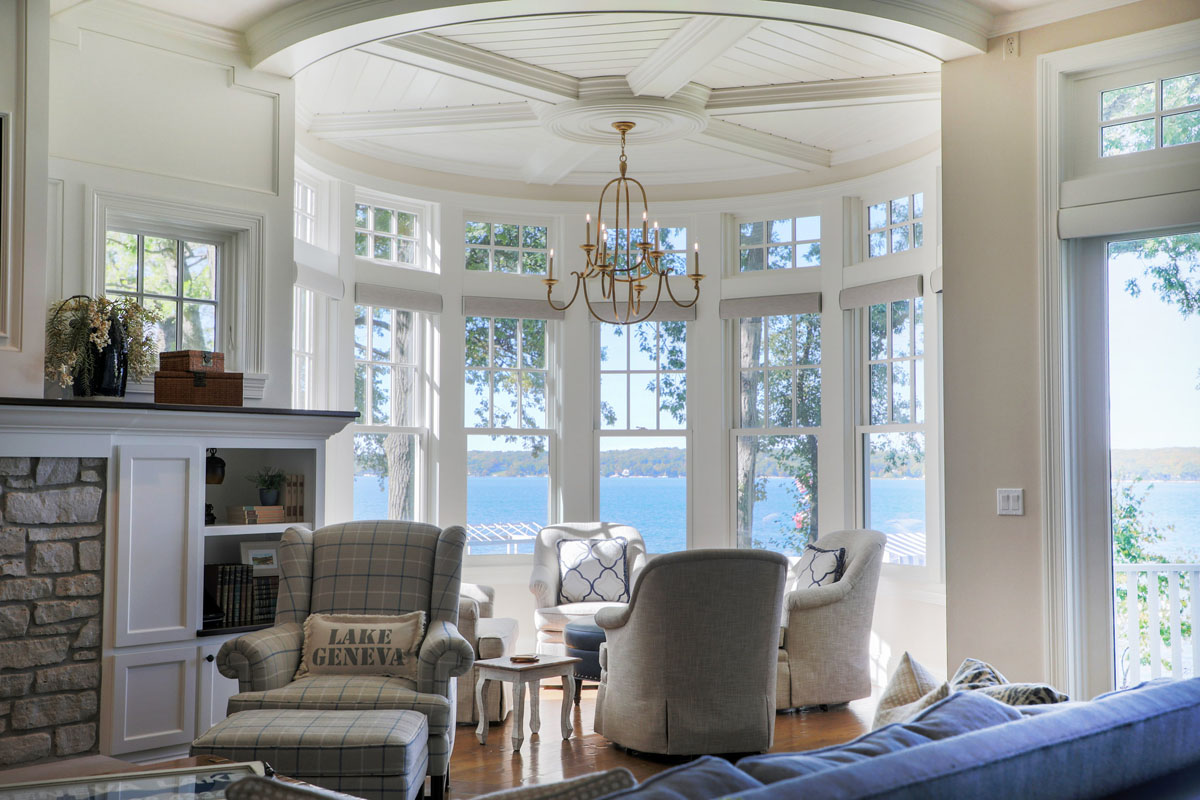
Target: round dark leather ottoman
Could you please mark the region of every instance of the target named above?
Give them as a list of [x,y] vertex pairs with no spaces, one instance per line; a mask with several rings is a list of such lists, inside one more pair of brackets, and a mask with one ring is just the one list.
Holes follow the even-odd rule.
[[606,640],[605,631],[590,620],[569,621],[564,627],[563,636],[568,656],[581,658],[580,662],[576,664],[574,674],[575,680],[575,703],[579,703],[582,680],[600,681],[600,672],[599,653],[600,647]]

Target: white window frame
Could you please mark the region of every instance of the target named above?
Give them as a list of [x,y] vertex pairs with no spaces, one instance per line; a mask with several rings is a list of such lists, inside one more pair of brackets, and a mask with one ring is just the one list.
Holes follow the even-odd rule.
[[[924,190],[912,190],[906,196],[909,202],[909,216],[904,222],[893,222],[892,203],[902,198],[893,196],[871,202],[864,202],[862,213],[864,235],[862,241],[864,260],[901,254],[923,248],[925,241],[925,228],[928,222]],[[885,204],[886,212],[886,224],[879,227],[870,228],[870,207]],[[909,246],[902,250],[893,250],[893,231],[902,228],[909,228]],[[872,234],[883,234],[887,245],[886,253],[872,254],[870,248],[870,239]],[[915,199],[919,194],[922,198],[922,213],[920,217],[914,217]],[[922,240],[920,245],[915,244],[916,236],[916,227],[921,224]]]
[[[726,272],[727,277],[735,277],[768,274],[787,274],[791,272],[819,272],[823,265],[824,252],[823,241],[825,234],[825,222],[819,208],[780,210],[778,214],[769,214],[737,215],[733,217],[731,237],[733,252],[730,268]],[[791,240],[775,243],[767,242],[767,226],[773,221],[781,221],[785,219],[792,219],[792,236]],[[769,249],[773,246],[792,246],[791,267],[773,269],[768,266]],[[817,218],[821,232],[817,239],[796,239],[796,219]],[[764,240],[761,245],[742,245],[740,233],[742,224],[763,224]],[[751,249],[763,249],[763,268],[755,270],[741,270],[741,256],[742,252]],[[797,264],[796,247],[816,244],[821,254],[817,264],[805,265]]]
[[[399,197],[358,189],[350,206],[350,242],[351,252],[358,261],[399,269],[430,272],[437,271],[436,261],[432,257],[437,241],[437,233],[431,204]],[[412,265],[398,261],[376,258],[372,255],[363,256],[356,253],[355,235],[360,232],[369,232],[365,229],[359,229],[355,224],[355,208],[358,204],[414,215],[415,260]],[[389,238],[400,240],[399,234],[388,233]]]
[[293,234],[295,238],[308,244],[316,246],[318,238],[318,196],[317,189],[298,175],[294,178],[293,207]]
[[[1168,146],[1163,143],[1164,128],[1163,123],[1165,118],[1200,111],[1200,102],[1168,109],[1162,107],[1164,96],[1164,82],[1174,79],[1193,75],[1197,72],[1185,72],[1179,75],[1160,75],[1151,79],[1128,84],[1123,81],[1118,82],[1124,84],[1100,90],[1097,106],[1097,156],[1103,159],[1114,158],[1159,150],[1169,151],[1175,147],[1182,147],[1200,142],[1194,142]],[[1153,85],[1154,109],[1148,112],[1107,120],[1102,119],[1103,107],[1103,93],[1147,84]],[[1151,148],[1125,153],[1116,153],[1106,156],[1103,152],[1103,133],[1106,128],[1134,123],[1152,119],[1154,132]],[[1160,66],[1157,72],[1163,72]]]
[[[518,277],[527,277],[542,278],[547,276],[549,267],[549,253],[553,250],[557,252],[555,237],[558,233],[554,218],[531,215],[465,211],[462,217],[462,225],[459,232],[462,249],[462,271],[469,276],[487,274],[494,274]],[[518,250],[518,273],[498,272],[494,267],[494,252],[498,246],[494,244],[480,245],[467,243],[465,239],[466,227],[468,222],[488,223],[492,225],[516,225],[522,227],[541,227],[546,229],[546,248],[525,248],[521,242],[516,248],[499,246],[503,250]],[[544,252],[547,257],[547,273],[524,273],[524,254],[528,252]],[[471,249],[485,249],[489,251],[489,268],[485,270],[470,270],[466,265],[467,251]]]
[[[315,290],[297,284],[293,286],[292,384],[292,407],[296,409],[314,409],[319,407],[316,397],[319,383],[317,373],[321,359],[317,342],[318,313],[317,306],[319,295]],[[301,388],[298,378],[301,363],[306,364],[307,385]]]

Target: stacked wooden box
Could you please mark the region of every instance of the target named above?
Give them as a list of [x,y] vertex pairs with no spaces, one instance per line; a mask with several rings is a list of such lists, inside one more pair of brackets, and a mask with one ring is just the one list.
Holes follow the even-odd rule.
[[224,372],[224,353],[196,350],[182,350],[160,353],[160,369],[155,374],[155,403],[171,404],[237,406],[243,406],[243,373]]

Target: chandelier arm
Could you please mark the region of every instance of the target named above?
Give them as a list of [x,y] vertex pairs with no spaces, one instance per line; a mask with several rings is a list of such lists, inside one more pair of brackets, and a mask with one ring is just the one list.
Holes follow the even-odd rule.
[[667,275],[664,274],[659,277],[666,282],[667,292],[674,304],[682,308],[690,308],[697,303],[699,296],[699,282],[694,280],[695,296],[690,302],[684,303],[678,300],[674,295]]
[[564,311],[571,307],[575,301],[579,293],[581,283],[584,283],[581,273],[577,271],[570,273],[576,277],[576,284],[575,289],[570,299],[561,307],[555,304],[551,296],[553,289],[553,285],[547,285],[547,300],[552,309],[559,311]]

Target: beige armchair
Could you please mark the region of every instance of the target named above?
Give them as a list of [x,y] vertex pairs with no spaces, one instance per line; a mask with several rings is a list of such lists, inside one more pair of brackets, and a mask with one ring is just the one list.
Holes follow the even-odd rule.
[[[494,591],[491,586],[463,583],[460,590],[458,627],[461,634],[475,649],[476,660],[500,657],[513,654],[518,634],[518,622],[510,618],[494,618]],[[476,725],[478,721],[475,703],[475,685],[478,675],[473,665],[471,670],[457,678],[456,723]],[[510,689],[508,683],[491,681],[485,691],[485,704],[489,723],[504,722],[510,707]]]
[[599,609],[623,603],[595,602],[559,603],[560,578],[557,542],[564,539],[612,538],[623,537],[627,542],[627,570],[631,588],[646,563],[645,544],[639,532],[631,526],[605,522],[582,522],[553,525],[542,528],[536,539],[530,589],[535,599],[534,619],[537,636],[536,652],[548,655],[566,655],[566,648],[563,639],[563,628],[569,622],[581,619],[591,619]]
[[814,546],[826,549],[846,548],[843,577],[835,583],[814,588],[795,588],[790,580],[785,602],[777,671],[776,709],[838,704],[868,696],[871,691],[869,667],[869,643],[877,588],[886,538],[884,534],[871,530],[846,530],[832,533],[814,542]]
[[698,550],[657,556],[642,572],[627,606],[602,609],[595,616],[596,624],[606,631],[607,641],[601,648],[601,679],[595,713],[595,732],[626,748],[651,753],[687,755],[760,752],[771,748],[775,719],[775,663],[778,646],[778,626],[787,572],[787,558],[777,553],[753,550]]

